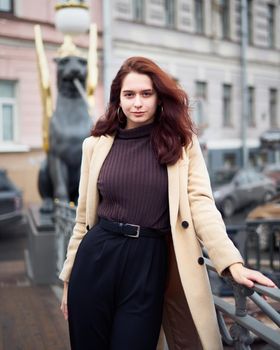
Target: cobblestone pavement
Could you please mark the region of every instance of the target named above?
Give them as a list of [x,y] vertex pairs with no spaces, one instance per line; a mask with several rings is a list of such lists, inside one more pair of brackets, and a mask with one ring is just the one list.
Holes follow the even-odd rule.
[[35,286],[31,284],[27,276],[24,258],[24,250],[26,246],[27,239],[25,233],[16,231],[18,232],[0,232],[0,350],[70,350],[67,325],[62,316],[59,309],[59,301],[52,286]]

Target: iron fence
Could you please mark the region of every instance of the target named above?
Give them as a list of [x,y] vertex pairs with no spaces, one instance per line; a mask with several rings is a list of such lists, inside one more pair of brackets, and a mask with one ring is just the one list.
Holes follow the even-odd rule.
[[263,220],[263,219],[254,220],[250,219],[252,220],[247,220],[246,224],[247,230],[246,229],[247,234],[245,244],[244,257],[247,265],[254,267],[258,269],[265,265],[265,268],[275,272],[280,272],[280,220],[270,219]]
[[61,271],[65,259],[67,248],[70,237],[72,235],[73,229],[75,223],[76,207],[65,202],[55,201],[55,212],[54,216],[55,232],[57,239],[57,274]]

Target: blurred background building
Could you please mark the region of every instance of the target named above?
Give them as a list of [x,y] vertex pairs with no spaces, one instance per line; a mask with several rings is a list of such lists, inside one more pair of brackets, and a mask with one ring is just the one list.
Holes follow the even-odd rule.
[[[108,99],[110,82],[121,64],[128,56],[141,55],[154,59],[160,66],[168,71],[189,94],[193,117],[199,128],[199,135],[210,173],[224,166],[234,167],[242,165],[242,102],[241,27],[241,0],[89,0],[92,21],[97,23],[99,38],[98,50],[99,62],[99,80],[96,96],[95,116],[100,116],[104,111]],[[42,111],[37,71],[33,29],[34,24],[40,24],[51,71],[53,88],[55,85],[55,64],[52,60],[55,56],[63,38],[54,26],[55,0],[26,1],[18,0],[0,0],[0,167],[7,169],[11,177],[24,191],[26,202],[39,201],[36,185],[39,166],[44,154],[42,150]],[[280,77],[280,0],[249,0],[248,4],[247,17],[248,26],[247,71],[248,116],[247,129],[247,141],[250,163],[255,166],[274,159],[267,154],[259,151],[259,135],[266,130],[279,127],[280,109],[279,105]],[[88,44],[87,34],[76,39],[76,45],[85,50]]]
[[[54,101],[56,90],[56,65],[53,59],[58,56],[57,51],[63,41],[63,36],[54,26],[55,14],[55,5],[60,2],[53,0],[31,0],[27,1],[19,0],[0,0],[0,168],[5,168],[14,182],[23,189],[25,202],[39,202],[40,198],[37,189],[37,175],[41,162],[45,156],[42,146],[42,120],[43,116],[37,67],[34,37],[34,24],[40,24],[51,76],[52,90]],[[97,23],[99,30],[101,23],[101,1],[91,1],[90,5],[91,15],[91,21]],[[103,112],[102,82],[101,80],[96,92],[96,114]],[[88,35],[82,35],[75,40],[79,48],[86,50],[88,46]],[[102,65],[102,58],[99,63]]]
[[[194,119],[199,127],[201,142],[205,151],[210,172],[225,165],[232,167],[241,165],[242,146],[241,43],[241,0],[191,0],[163,1],[158,0],[142,1],[120,0],[115,2],[111,15],[111,37],[112,45],[111,56],[112,68],[114,72],[126,56],[141,55],[152,57],[171,73],[186,90],[190,96]],[[247,56],[248,114],[247,144],[250,151],[250,161],[254,166],[265,160],[266,154],[259,154],[259,135],[266,129],[278,127],[280,114],[279,101],[280,79],[280,2],[268,0],[247,0],[248,42]]]

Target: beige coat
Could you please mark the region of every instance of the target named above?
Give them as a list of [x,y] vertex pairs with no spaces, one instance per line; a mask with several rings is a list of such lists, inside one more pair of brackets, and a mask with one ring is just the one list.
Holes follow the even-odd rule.
[[[201,348],[205,350],[218,350],[222,348],[206,267],[203,263],[201,248],[202,244],[206,247],[212,262],[220,274],[230,265],[237,262],[243,262],[242,258],[228,237],[220,214],[214,205],[208,174],[197,138],[194,137],[192,145],[183,150],[183,157],[174,165],[167,167],[168,175],[168,191],[170,218],[172,237],[169,243],[170,252],[168,284],[166,290],[163,320],[163,326],[170,350],[197,350]],[[92,227],[97,221],[97,210],[99,199],[97,181],[101,167],[114,141],[114,136],[102,136],[97,138],[89,137],[84,141],[78,204],[75,227],[68,247],[67,258],[60,276],[63,281],[68,281],[78,246],[86,232],[86,226]],[[158,345],[159,350],[163,345]]]

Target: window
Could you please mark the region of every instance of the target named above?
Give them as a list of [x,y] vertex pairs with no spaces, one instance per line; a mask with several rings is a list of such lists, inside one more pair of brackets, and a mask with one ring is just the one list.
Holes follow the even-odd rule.
[[206,113],[205,113],[207,98],[207,83],[205,82],[197,81],[196,84],[196,103],[195,116],[195,120],[198,126],[205,126],[206,120]]
[[223,160],[224,168],[227,169],[232,169],[232,170],[236,168],[237,162],[237,158],[235,153],[227,153],[223,155]]
[[274,47],[275,45],[275,6],[271,4],[269,4],[268,7],[268,43],[269,47]]
[[272,127],[276,127],[278,126],[277,115],[277,89],[270,89],[269,92],[269,110],[270,126]]
[[224,38],[226,39],[230,37],[230,4],[229,0],[221,0],[221,9],[220,14],[221,22],[222,38]]
[[13,13],[13,0],[0,0],[0,12],[11,13]]
[[165,11],[166,25],[171,28],[174,28],[175,26],[175,12],[176,14],[175,8],[175,4],[176,0],[165,0]]
[[204,33],[204,15],[203,4],[203,0],[195,0],[195,28],[196,32],[200,34]]
[[248,87],[248,126],[254,127],[255,125],[255,91],[254,87]]
[[247,14],[248,28],[247,26],[248,34],[248,43],[252,45],[253,43],[253,0],[248,0],[247,5]]
[[138,22],[143,22],[144,20],[144,0],[133,0],[133,18]]
[[232,97],[231,99],[232,91],[232,86],[228,84],[223,84],[223,125],[226,126],[231,126],[231,109]]
[[0,80],[0,141],[5,142],[13,141],[15,138],[15,107],[16,103],[15,98],[15,82],[10,81]]

